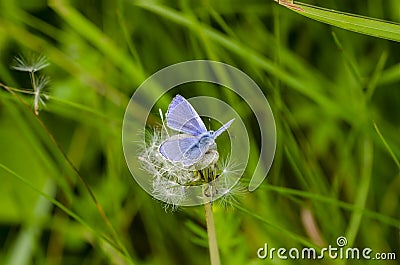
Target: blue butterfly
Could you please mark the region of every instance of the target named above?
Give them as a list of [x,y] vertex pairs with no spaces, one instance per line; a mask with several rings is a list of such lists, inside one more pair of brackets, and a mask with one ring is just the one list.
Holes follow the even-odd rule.
[[170,161],[175,162],[182,163],[183,166],[187,167],[191,166],[200,160],[211,148],[215,147],[215,139],[226,130],[227,130],[234,120],[234,119],[231,120],[218,129],[217,131],[207,130],[203,122],[195,110],[185,98],[179,95],[176,95],[171,102],[168,108],[166,115],[167,123],[168,127],[176,131],[183,132],[180,134],[174,135],[169,138],[160,145],[159,150],[161,155]]

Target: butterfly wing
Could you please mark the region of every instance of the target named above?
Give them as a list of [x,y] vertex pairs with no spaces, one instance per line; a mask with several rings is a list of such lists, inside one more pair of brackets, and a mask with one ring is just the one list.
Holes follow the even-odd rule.
[[190,166],[194,164],[200,160],[209,149],[209,146],[204,145],[199,143],[199,139],[197,137],[186,134],[178,134],[171,137],[165,141],[160,145],[159,150],[160,154],[170,161],[182,163],[185,166]]
[[231,120],[222,126],[216,131],[214,132],[213,137],[215,139],[226,130],[228,129],[235,119],[233,119]]
[[203,122],[195,110],[187,100],[183,97],[179,95],[176,95],[171,102],[169,106],[166,114],[167,124],[171,129],[181,132],[196,136],[206,132],[207,130]]

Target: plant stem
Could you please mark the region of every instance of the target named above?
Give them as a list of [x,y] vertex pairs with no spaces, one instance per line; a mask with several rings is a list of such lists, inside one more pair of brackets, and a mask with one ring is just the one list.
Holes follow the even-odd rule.
[[36,85],[37,85],[35,78],[35,76],[34,71],[31,71],[29,72],[32,86],[34,90],[34,112],[37,117],[39,114],[39,91]]
[[220,265],[220,260],[218,247],[215,229],[214,220],[211,202],[204,203],[206,220],[207,228],[208,238],[210,257],[211,265]]

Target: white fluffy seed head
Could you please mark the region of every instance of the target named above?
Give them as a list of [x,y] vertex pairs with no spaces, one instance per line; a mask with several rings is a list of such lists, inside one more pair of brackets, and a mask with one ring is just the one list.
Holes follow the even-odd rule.
[[[232,188],[232,184],[236,184],[236,180],[239,179],[239,172],[238,167],[239,166],[223,160],[218,166],[219,154],[216,147],[211,148],[197,163],[189,167],[184,167],[179,163],[175,163],[168,160],[160,154],[159,147],[165,140],[169,138],[169,133],[166,131],[165,126],[157,127],[150,131],[145,131],[145,137],[146,141],[143,145],[138,158],[143,169],[153,176],[152,187],[154,196],[166,203],[165,207],[166,209],[176,210],[179,205],[186,199],[187,194],[187,186],[199,184],[214,180],[216,184],[216,193],[223,194],[221,202],[225,205],[229,203],[235,194],[242,194],[242,189],[236,189]],[[200,171],[206,179],[199,179]]]

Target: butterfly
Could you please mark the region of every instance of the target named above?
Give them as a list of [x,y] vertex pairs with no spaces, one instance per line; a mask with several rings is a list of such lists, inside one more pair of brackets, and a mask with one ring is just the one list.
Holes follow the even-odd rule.
[[218,129],[217,131],[207,130],[203,122],[193,107],[185,98],[180,95],[176,95],[171,102],[166,113],[167,126],[171,129],[182,133],[170,137],[159,145],[159,153],[169,161],[181,163],[184,167],[189,167],[200,161],[208,151],[216,146],[215,139],[226,130],[227,130],[234,120],[234,119],[231,120]]

